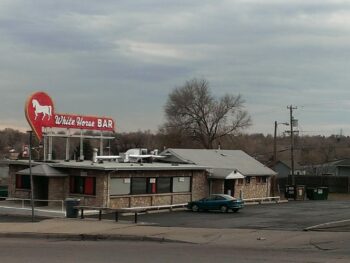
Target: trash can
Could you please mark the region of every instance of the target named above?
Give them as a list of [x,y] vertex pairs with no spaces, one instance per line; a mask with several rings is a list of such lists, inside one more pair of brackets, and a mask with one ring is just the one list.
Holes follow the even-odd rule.
[[307,198],[310,200],[327,200],[328,198],[328,187],[310,187],[308,188],[307,189]]
[[74,207],[79,205],[80,203],[80,199],[72,198],[67,198],[66,200],[65,198],[66,213],[66,217],[69,218],[77,218],[78,216],[78,209],[74,208]]
[[296,188],[295,193],[295,200],[305,200],[305,186],[303,185],[298,185],[294,188]]
[[285,198],[288,199],[295,199],[296,197],[296,191],[295,186],[290,185],[286,185],[285,188]]
[[308,187],[306,190],[306,195],[309,200],[315,200],[316,196],[315,191],[317,192],[316,188],[314,187]]
[[327,200],[328,198],[328,187],[317,187],[317,200]]
[[[0,197],[8,197],[8,187],[6,186],[0,186]],[[0,199],[1,200],[5,200],[5,198],[1,198],[3,199]]]

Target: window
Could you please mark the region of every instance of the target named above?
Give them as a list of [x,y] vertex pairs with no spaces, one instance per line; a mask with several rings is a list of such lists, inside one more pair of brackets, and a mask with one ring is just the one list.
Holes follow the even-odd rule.
[[[178,192],[191,192],[191,177],[135,177],[133,178],[111,178],[110,194],[113,195],[130,194],[134,195],[145,194],[156,194]],[[122,180],[128,179],[128,184]]]
[[190,192],[191,190],[191,177],[173,177],[173,184],[172,188],[173,192]]
[[31,189],[30,178],[30,176],[28,175],[16,175],[16,188],[19,189]]
[[161,178],[157,178],[157,193],[170,193],[171,191],[171,177],[165,177]]
[[147,179],[149,178],[132,178],[131,183],[131,193],[134,194],[147,194]]
[[71,176],[70,179],[70,191],[71,193],[89,195],[95,195],[96,193],[96,177],[85,177],[75,176]]
[[261,183],[261,178],[263,177],[257,176],[256,179],[256,183],[259,184]]
[[238,179],[237,184],[239,185],[243,185],[244,182],[243,179]]
[[247,176],[245,179],[246,184],[250,184],[251,177]]
[[110,185],[110,194],[113,195],[125,195],[130,194],[130,178],[111,178]]
[[265,177],[261,177],[261,182],[263,183],[267,183],[267,177],[263,176]]

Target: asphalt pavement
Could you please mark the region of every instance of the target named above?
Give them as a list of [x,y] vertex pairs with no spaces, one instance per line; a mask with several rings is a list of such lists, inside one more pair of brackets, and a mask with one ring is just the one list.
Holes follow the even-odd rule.
[[[184,211],[169,213],[148,214],[140,216],[138,224],[133,224],[128,216],[124,217],[118,222],[104,218],[101,222],[95,218],[79,219],[55,218],[47,219],[40,217],[36,217],[36,222],[30,222],[31,217],[19,215],[0,214],[0,237],[69,239],[76,240],[131,240],[165,242],[180,242],[196,244],[203,244],[228,245],[238,248],[248,248],[252,247],[265,248],[273,247],[283,249],[293,248],[298,249],[348,249],[350,245],[350,233],[343,230],[349,228],[350,222],[348,201],[336,201],[310,202],[290,202],[286,204],[262,205],[247,207],[238,213],[195,213]],[[161,218],[163,221],[170,220],[176,221],[176,217],[183,222],[183,218],[177,215],[185,215],[184,218],[192,218],[196,223],[196,228],[189,225],[183,226],[177,222],[177,226],[167,226],[154,220]],[[291,228],[279,229],[271,227],[258,227],[259,224],[268,225],[278,222],[276,218],[282,216],[289,217],[289,221],[293,221]],[[294,225],[305,220],[311,223],[317,223],[318,227],[309,230],[324,230],[322,231],[302,231],[304,226],[295,229]],[[208,223],[218,226],[220,217],[224,221],[230,221],[235,222],[229,227],[207,227]],[[255,227],[250,223],[244,223],[248,219],[253,222],[255,217],[261,223],[255,223]],[[310,227],[315,226],[311,224],[304,224]],[[241,222],[239,228],[236,222]],[[283,222],[288,220],[277,219]],[[339,213],[336,217],[333,213]],[[309,215],[313,215],[311,220]]]

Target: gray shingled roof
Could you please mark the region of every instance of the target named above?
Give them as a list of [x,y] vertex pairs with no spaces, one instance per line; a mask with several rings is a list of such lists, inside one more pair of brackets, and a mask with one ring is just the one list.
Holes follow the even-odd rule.
[[275,175],[275,172],[241,150],[217,150],[195,149],[177,149],[169,148],[161,153],[163,155],[167,155],[168,157],[165,161],[169,160],[182,162],[187,163],[191,163],[212,168],[213,169],[227,169],[236,170],[245,176],[252,176],[256,175],[265,176]]

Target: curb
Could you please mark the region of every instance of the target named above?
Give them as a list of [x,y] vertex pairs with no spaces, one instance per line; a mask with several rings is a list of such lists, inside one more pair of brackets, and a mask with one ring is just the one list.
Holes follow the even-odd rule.
[[345,219],[347,220],[336,221],[325,223],[313,226],[308,227],[303,229],[303,231],[322,231],[323,229],[327,229],[339,227],[346,225],[344,226],[350,226],[350,219]]
[[0,238],[18,238],[41,239],[61,239],[73,241],[132,241],[143,241],[163,243],[193,243],[185,241],[169,239],[162,237],[143,236],[127,235],[114,235],[92,234],[77,234],[55,233],[40,233],[28,232],[26,233],[0,233]]

